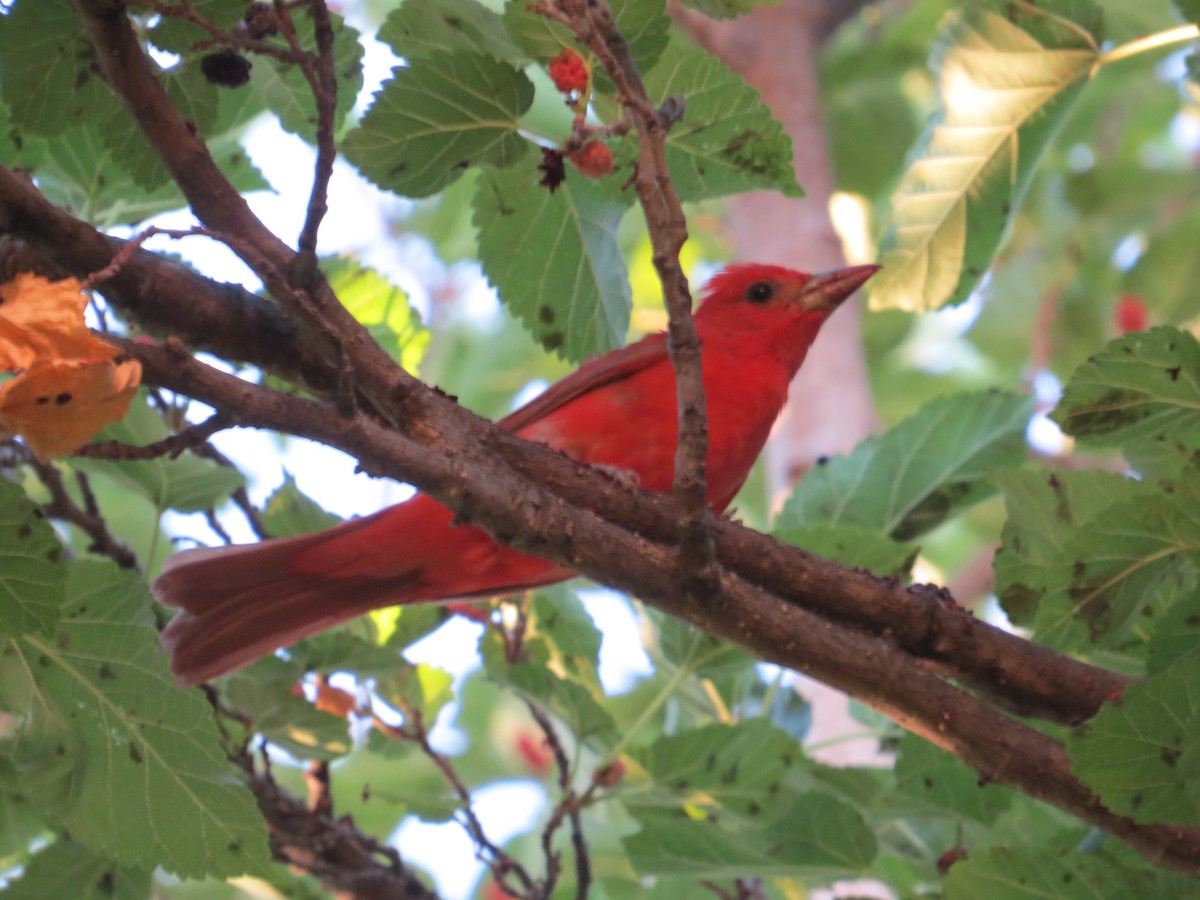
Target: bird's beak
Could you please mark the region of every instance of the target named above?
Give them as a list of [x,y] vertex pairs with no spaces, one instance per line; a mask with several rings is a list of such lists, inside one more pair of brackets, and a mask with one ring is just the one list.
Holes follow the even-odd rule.
[[879,265],[872,264],[849,267],[822,273],[811,276],[802,289],[798,298],[806,310],[833,311],[880,269]]

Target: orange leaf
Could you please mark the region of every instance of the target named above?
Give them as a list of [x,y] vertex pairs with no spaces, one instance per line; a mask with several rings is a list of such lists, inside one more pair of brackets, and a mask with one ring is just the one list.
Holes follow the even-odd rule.
[[[40,461],[75,451],[86,444],[108,424],[124,417],[141,377],[141,366],[135,359],[117,363],[112,358],[63,360],[38,360],[12,380],[0,386],[0,428],[20,435]],[[110,351],[114,349],[96,340],[96,343]]]
[[[84,312],[87,300],[75,278],[52,282],[40,276],[22,273],[10,281],[0,285],[0,370],[13,370],[30,367],[36,359],[65,359],[96,356],[95,345],[107,347],[91,335],[84,321]],[[107,356],[116,355],[112,350]]]

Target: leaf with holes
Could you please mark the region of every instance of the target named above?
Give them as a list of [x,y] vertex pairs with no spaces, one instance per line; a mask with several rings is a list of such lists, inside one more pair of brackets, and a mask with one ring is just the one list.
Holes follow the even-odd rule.
[[1162,822],[1200,827],[1200,655],[1191,655],[1140,683],[1127,686],[1119,700],[1106,704],[1096,716],[1076,729],[1066,743],[1075,774],[1115,813],[1132,817],[1137,822]]
[[14,636],[32,633],[51,636],[59,618],[64,597],[64,569],[57,564],[62,547],[52,528],[45,522],[32,502],[26,498],[21,488],[0,478],[0,634]]
[[57,825],[69,830],[74,839],[122,864],[148,869],[160,866],[183,877],[226,876],[262,872],[269,860],[263,821],[242,774],[226,759],[208,701],[198,692],[180,690],[173,684],[150,612],[151,596],[141,578],[105,563],[73,563],[66,582],[69,599],[56,641],[27,637],[16,642],[35,684],[39,704],[58,710],[71,733],[65,757],[75,766],[69,793],[45,805],[56,812]]
[[546,348],[575,361],[620,347],[628,329],[631,304],[630,292],[616,229],[632,198],[619,190],[620,177],[612,176],[597,182],[569,170],[564,183],[552,193],[538,184],[538,173],[530,155],[520,165],[504,171],[487,171],[479,179],[474,201],[474,221],[479,233],[479,254],[486,276],[499,292],[501,300]]
[[1033,405],[1029,398],[991,390],[985,393],[957,395],[937,400],[879,437],[868,438],[847,455],[835,457],[809,471],[786,503],[775,526],[780,531],[803,525],[858,525],[898,540],[908,540],[937,526],[951,516],[995,492],[986,477],[988,471],[1018,465],[1025,455],[1024,431]]
[[923,311],[963,301],[988,269],[1024,196],[1039,159],[1085,85],[1100,52],[1100,10],[1087,0],[1050,0],[1035,5],[989,0],[955,9],[934,49],[932,64],[937,71],[941,110],[916,150],[893,198],[891,217],[879,248],[883,269],[870,285],[871,307]]

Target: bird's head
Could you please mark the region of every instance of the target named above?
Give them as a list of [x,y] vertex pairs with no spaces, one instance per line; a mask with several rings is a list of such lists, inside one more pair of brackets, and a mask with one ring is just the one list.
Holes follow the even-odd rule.
[[779,266],[758,264],[740,264],[726,267],[709,281],[703,292],[703,302],[696,314],[697,329],[703,341],[717,338],[734,341],[739,334],[754,339],[759,348],[773,348],[787,360],[789,367],[797,366],[825,320],[880,268],[876,265],[854,266],[813,275]]

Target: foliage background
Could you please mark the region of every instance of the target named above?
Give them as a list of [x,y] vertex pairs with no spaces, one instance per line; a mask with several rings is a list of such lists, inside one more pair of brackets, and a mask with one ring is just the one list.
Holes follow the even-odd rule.
[[[1079,819],[997,784],[861,706],[853,712],[896,765],[832,769],[813,758],[807,708],[787,673],[634,603],[652,670],[621,694],[598,678],[601,637],[575,585],[535,594],[469,634],[483,664],[462,679],[397,655],[451,618],[439,607],[376,615],[228,678],[211,694],[171,686],[146,585],[179,533],[211,521],[246,530],[245,476],[208,452],[145,461],[69,458],[39,467],[8,441],[0,490],[0,816],[0,841],[13,895],[232,896],[252,888],[221,881],[245,873],[289,897],[317,894],[316,882],[270,860],[261,812],[226,753],[270,742],[275,782],[304,796],[327,775],[334,811],[383,842],[409,817],[436,823],[462,816],[462,793],[518,778],[546,787],[544,817],[501,847],[482,851],[492,869],[478,890],[521,886],[506,858],[545,878],[547,822],[581,797],[593,897],[676,896],[698,888],[791,897],[844,878],[871,878],[899,896],[1187,896],[1195,884],[1150,864]],[[1110,49],[1198,18],[1188,3],[1063,0],[1038,5],[918,1],[856,8],[822,47],[819,85],[839,207],[847,252],[886,263],[861,326],[879,435],[813,469],[774,518],[759,475],[735,504],[744,521],[853,567],[947,584],[959,602],[1007,615],[1040,642],[1141,679],[1084,724],[1036,724],[1067,747],[1075,774],[1114,812],[1145,822],[1200,828],[1196,503],[1200,350],[1190,332],[1197,315],[1195,173],[1200,134],[1194,52],[1183,42],[1121,60]],[[338,121],[341,151],[368,181],[418,202],[384,202],[395,244],[321,264],[341,299],[399,361],[488,417],[506,412],[519,392],[664,321],[644,226],[627,189],[635,138],[613,137],[617,172],[592,182],[572,170],[554,195],[539,186],[535,141],[566,141],[572,119],[541,67],[572,39],[517,3],[494,9],[465,0],[363,4],[352,27],[335,18],[340,117],[361,88],[360,32],[373,30],[407,62],[364,114]],[[91,43],[71,2],[20,0],[0,22],[1,161],[28,173],[46,198],[101,228],[125,236],[186,203],[132,120],[94,72]],[[697,46],[650,0],[612,4],[655,103],[682,93],[688,112],[667,138],[670,171],[689,212],[688,266],[699,275],[724,259],[738,220],[721,198],[763,187],[795,195],[789,138],[749,86]],[[257,117],[274,117],[285,131],[313,140],[312,91],[294,66],[254,53],[249,85],[221,90],[202,73],[204,31],[151,4],[132,6],[171,96],[240,192],[279,186],[275,160],[247,155],[242,144]],[[149,394],[104,437],[142,446],[201,416],[171,395]],[[333,519],[280,472],[256,516],[272,536],[321,528]],[[68,502],[101,516],[108,534],[137,554],[138,572],[96,558],[97,539],[62,511]],[[373,682],[377,719],[336,706],[347,670]],[[435,719],[458,728],[450,781],[421,741]],[[406,260],[403,283],[426,300],[419,318],[401,289],[353,256]],[[189,8],[226,29],[247,14],[241,0],[196,0]],[[556,890],[572,896],[578,883],[565,827],[552,845],[568,863]],[[599,122],[616,120],[613,86],[599,79],[592,109]],[[475,301],[479,269],[498,290],[504,316]],[[137,325],[100,301],[108,328],[137,334]],[[720,18],[744,11],[739,4],[697,3],[691,9]],[[316,47],[309,18],[296,14],[299,43]],[[1146,329],[1128,327],[1125,299],[1144,315]]]

